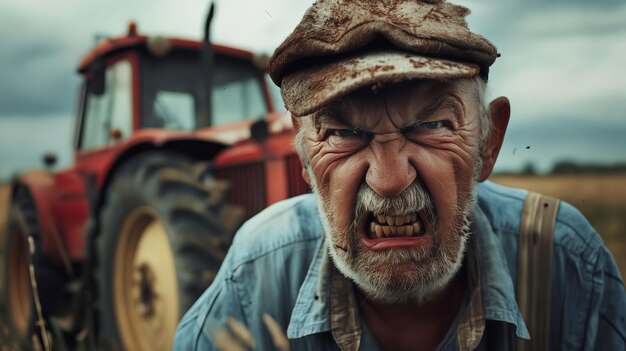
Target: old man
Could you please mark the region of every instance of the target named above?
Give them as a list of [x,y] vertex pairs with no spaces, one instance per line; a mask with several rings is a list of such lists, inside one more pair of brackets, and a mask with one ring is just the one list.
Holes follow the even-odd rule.
[[[513,350],[519,339],[532,339],[516,298],[519,234],[526,192],[504,188],[484,181],[489,177],[501,147],[510,114],[509,102],[504,96],[488,103],[484,100],[489,68],[499,55],[491,42],[469,30],[465,20],[468,9],[439,0],[319,0],[309,9],[291,35],[281,45],[270,60],[270,75],[280,89],[298,131],[294,145],[303,163],[303,174],[315,193],[284,201],[265,210],[242,227],[215,281],[180,323],[175,345],[177,349],[204,350],[216,348],[214,331],[231,316],[248,327],[257,349],[273,349],[274,342],[261,316],[270,315],[286,333],[292,350]],[[580,212],[561,202],[550,230],[552,259],[544,263],[550,290],[544,306],[548,320],[535,335],[548,334],[542,348],[570,350],[623,350],[626,346],[626,296],[622,279],[609,252]],[[243,334],[230,330],[242,345],[252,345]]]

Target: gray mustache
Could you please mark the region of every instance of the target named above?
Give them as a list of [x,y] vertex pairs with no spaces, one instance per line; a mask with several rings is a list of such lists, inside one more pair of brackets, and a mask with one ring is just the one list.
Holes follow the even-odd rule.
[[361,215],[366,212],[372,212],[376,214],[382,213],[390,215],[403,215],[417,211],[423,211],[426,215],[428,220],[431,224],[435,224],[437,220],[436,209],[429,193],[417,180],[398,195],[391,197],[382,196],[378,194],[364,182],[361,185],[356,196],[355,211],[355,218],[361,218]]

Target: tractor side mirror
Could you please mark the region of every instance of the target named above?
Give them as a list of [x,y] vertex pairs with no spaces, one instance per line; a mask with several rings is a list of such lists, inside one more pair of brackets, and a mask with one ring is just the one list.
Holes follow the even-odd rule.
[[123,132],[122,131],[120,128],[114,128],[110,130],[110,135],[112,140],[116,142],[121,140],[123,136]]
[[57,156],[53,153],[45,153],[43,157],[43,161],[46,167],[46,168],[51,169],[54,167],[57,161]]
[[88,85],[89,91],[95,95],[99,96],[104,94],[106,88],[105,84],[106,78],[105,65],[102,60],[96,60],[91,68],[91,76]]
[[259,119],[253,123],[250,127],[251,138],[257,142],[257,143],[261,144],[265,142],[269,136],[269,130],[267,121],[264,119]]

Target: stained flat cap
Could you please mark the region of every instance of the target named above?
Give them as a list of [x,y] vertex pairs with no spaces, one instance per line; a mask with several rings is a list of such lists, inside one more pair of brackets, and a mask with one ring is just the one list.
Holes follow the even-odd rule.
[[269,72],[272,79],[281,89],[282,96],[288,110],[296,116],[304,116],[315,111],[347,93],[369,85],[399,82],[414,79],[442,79],[469,78],[478,75],[487,80],[489,68],[497,58],[497,51],[493,44],[481,36],[470,31],[465,20],[469,9],[440,0],[317,0],[307,11],[298,26],[275,51],[269,62]]

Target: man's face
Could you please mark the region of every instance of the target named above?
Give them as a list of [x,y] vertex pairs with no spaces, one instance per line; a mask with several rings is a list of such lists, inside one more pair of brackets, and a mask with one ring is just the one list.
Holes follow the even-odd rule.
[[302,121],[301,133],[310,165],[307,173],[319,195],[331,254],[339,270],[354,281],[369,296],[388,301],[420,300],[443,287],[460,267],[467,233],[468,214],[473,202],[473,192],[479,148],[480,125],[477,89],[472,80],[453,82],[424,82],[399,85],[376,92],[363,90],[349,95]]

